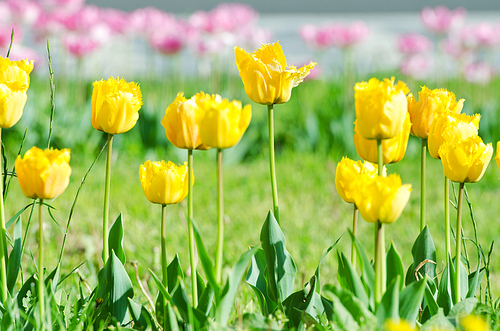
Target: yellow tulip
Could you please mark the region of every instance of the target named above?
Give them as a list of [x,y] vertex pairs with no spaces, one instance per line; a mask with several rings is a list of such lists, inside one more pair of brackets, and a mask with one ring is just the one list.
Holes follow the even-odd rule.
[[439,149],[439,153],[442,162],[444,175],[452,181],[459,182],[468,182],[473,183],[479,181],[483,175],[491,159],[493,153],[493,149],[491,143],[485,145],[480,137],[476,135],[460,141],[445,142]]
[[[365,174],[372,178],[378,175],[378,165],[369,162],[355,161],[345,157],[343,157],[336,167],[335,184],[337,191],[343,200],[349,203],[354,203],[354,199],[353,195],[360,185],[360,180],[363,180],[364,176],[359,176]],[[383,170],[385,171],[385,166]]]
[[71,174],[71,167],[69,166],[70,156],[70,149],[65,149],[61,150],[53,149],[42,150],[36,147],[33,147],[25,153],[24,157],[18,156],[15,163],[15,169],[20,186],[24,195],[29,198],[52,199],[61,194],[67,187],[69,183],[69,178]]
[[33,69],[33,60],[12,61],[7,58],[0,57],[0,128],[9,128],[18,122],[22,115],[25,104],[27,100],[27,93],[30,83],[30,79],[29,75]]
[[497,166],[499,169],[500,172],[500,151],[499,153],[500,149],[500,141],[498,141],[497,144],[497,153],[495,157],[495,160],[497,164]]
[[384,324],[382,330],[387,331],[414,331],[418,329],[411,327],[411,325],[407,322],[403,320],[399,320],[389,319]]
[[359,189],[354,192],[354,201],[365,221],[374,223],[378,221],[382,223],[392,223],[398,219],[407,203],[411,192],[411,184],[406,184],[402,185],[401,179],[398,175],[392,174],[387,177],[377,176],[372,178],[365,174],[361,180],[362,184]]
[[478,129],[480,118],[480,114],[473,115],[448,113],[444,113],[433,119],[428,138],[428,148],[430,155],[434,158],[439,159],[440,157],[438,152],[441,145],[446,141],[459,141],[478,134]]
[[135,82],[126,82],[123,78],[121,79],[111,77],[108,81],[101,80],[93,83],[92,106],[92,111],[91,122],[93,127],[97,130],[112,134],[118,134],[126,132],[134,127],[139,117],[138,112],[142,105],[142,96],[140,88]]
[[159,161],[152,162],[148,160],[140,166],[139,173],[142,188],[148,200],[154,203],[166,205],[167,204],[174,204],[178,203],[184,199],[188,192],[188,176],[187,161],[184,165],[178,166],[171,162]]
[[428,137],[433,120],[441,113],[460,113],[463,107],[464,99],[460,99],[457,103],[454,93],[450,92],[445,89],[437,89],[431,90],[424,86],[419,93],[418,103],[411,93],[408,97],[408,110],[410,113],[412,125],[411,133],[415,136],[422,139],[427,139]]
[[250,104],[243,107],[240,101],[224,99],[217,94],[203,100],[201,104],[205,114],[200,126],[200,136],[202,141],[208,146],[221,149],[231,147],[237,144],[248,127],[252,116]]
[[179,92],[176,98],[167,108],[161,123],[165,130],[166,136],[169,141],[178,148],[187,149],[200,149],[205,150],[211,147],[204,144],[200,136],[200,128],[201,122],[205,115],[205,109],[202,105],[209,100],[212,96],[201,92],[188,99],[183,96],[183,92]]
[[287,62],[279,42],[272,44],[264,44],[257,50],[253,53],[248,53],[239,47],[235,47],[236,62],[246,93],[250,99],[257,103],[265,105],[284,103],[290,99],[292,88],[298,86],[317,64],[313,62],[298,69],[294,66],[287,67]]
[[460,324],[462,327],[464,331],[486,331],[490,330],[488,324],[485,319],[479,316],[471,315],[470,315],[460,319]]
[[[393,138],[382,140],[383,160],[383,164],[388,164],[398,162],[404,157],[408,142],[411,126],[409,114],[407,113],[402,130]],[[370,139],[366,139],[358,132],[357,120],[353,123],[355,124],[354,135],[354,142],[358,155],[363,159],[370,162],[377,163],[377,147],[376,140]]]
[[364,82],[356,83],[354,88],[355,92],[355,108],[359,132],[366,139],[389,139],[394,137],[401,131],[407,112],[407,102],[406,95],[409,91],[405,83],[400,81],[394,85],[394,76],[390,79],[384,79],[382,82],[375,78],[371,78],[368,82]]

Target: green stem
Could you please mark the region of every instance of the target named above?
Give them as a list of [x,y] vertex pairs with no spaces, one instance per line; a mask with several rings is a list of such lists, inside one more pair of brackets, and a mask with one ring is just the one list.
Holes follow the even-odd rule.
[[[353,213],[353,235],[356,239],[357,231],[357,227],[359,215],[359,212],[357,207],[356,204],[353,204],[354,208]],[[354,241],[354,239],[351,244],[351,261],[354,267],[355,269],[356,267],[356,251]]]
[[39,199],[39,255],[38,260],[39,258],[39,268],[38,273],[39,271],[38,288],[38,293],[40,312],[40,331],[44,331],[45,307],[44,306],[44,272],[43,265],[44,260],[43,239],[43,209],[42,211],[43,203],[43,199]]
[[168,264],[167,260],[166,241],[166,205],[164,204],[162,205],[161,216],[161,242],[162,264],[162,268],[163,284],[164,284],[167,289],[168,287],[168,283],[167,270]]
[[218,283],[222,285],[221,283],[222,279],[222,265],[223,257],[224,235],[224,211],[223,188],[223,158],[222,149],[217,149],[217,164],[218,186],[217,184],[218,202],[217,208],[218,216],[218,229],[217,234],[216,259],[216,279]]
[[189,148],[188,153],[188,188],[189,186],[188,195],[188,215],[187,219],[189,240],[189,250],[191,271],[192,293],[193,306],[196,307],[198,304],[197,281],[197,277],[195,255],[195,246],[194,231],[192,222],[193,216],[193,194],[192,190],[193,186],[193,150]]
[[375,252],[375,301],[377,305],[380,303],[384,290],[383,289],[383,271],[384,261],[383,263],[384,256],[383,252],[384,240],[384,236],[382,223],[378,220],[376,224],[375,247],[376,251]]
[[420,207],[420,230],[421,232],[424,228],[426,224],[425,214],[426,212],[425,197],[425,191],[426,165],[425,167],[426,161],[426,155],[427,139],[422,139],[421,142],[421,176]]
[[448,258],[448,257],[451,253],[450,227],[450,223],[449,202],[449,180],[445,175],[444,178],[444,203],[445,225],[445,242],[446,262]]
[[460,183],[457,207],[457,214],[456,237],[456,259],[455,257],[456,262],[455,295],[456,303],[461,301],[460,285],[461,261],[461,250],[462,238],[461,231],[462,205],[463,199],[464,183]]
[[[0,270],[1,286],[2,303],[6,303],[7,297],[7,280],[6,271],[7,249],[7,240],[6,236],[7,234],[6,227],[4,202],[3,193],[3,176],[0,176],[0,223],[1,227],[0,242]],[[0,157],[2,153],[1,149],[2,147],[1,131],[0,127]],[[1,156],[0,159],[0,169],[3,169],[1,165]]]
[[273,201],[273,209],[274,215],[279,225],[279,221],[280,223],[279,216],[278,197],[276,176],[275,165],[274,137],[274,123],[273,108],[272,104],[268,106],[268,118],[269,140],[269,157],[271,180],[272,191]]
[[103,223],[103,263],[105,264],[109,255],[108,240],[108,235],[109,213],[109,198],[110,184],[111,166],[112,146],[113,136],[112,134],[108,134],[107,154],[106,165],[105,189],[104,200]]

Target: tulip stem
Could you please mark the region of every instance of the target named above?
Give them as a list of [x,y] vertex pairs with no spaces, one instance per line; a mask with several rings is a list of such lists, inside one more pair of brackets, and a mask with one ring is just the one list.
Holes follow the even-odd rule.
[[445,175],[444,178],[444,203],[445,225],[445,242],[446,262],[448,258],[448,257],[451,253],[450,227],[450,223],[449,202],[449,180]]
[[[359,212],[357,207],[355,203],[352,205],[354,206],[353,215],[353,234],[354,238],[356,238],[357,232],[357,227],[359,215]],[[351,249],[351,262],[353,265],[355,269],[356,267],[356,252],[354,240],[352,240]]]
[[457,207],[457,214],[456,237],[456,256],[455,258],[456,262],[455,269],[456,267],[455,280],[455,299],[457,303],[461,301],[460,280],[461,274],[460,276],[461,270],[461,247],[462,241],[461,228],[462,208],[463,198],[464,184],[462,181],[459,186],[459,191]]
[[280,223],[279,216],[278,197],[276,176],[275,167],[275,162],[274,139],[274,123],[273,108],[273,104],[268,105],[268,118],[269,140],[269,153],[271,181],[273,200],[273,209],[275,218],[278,223]]
[[224,235],[224,212],[223,189],[223,158],[222,149],[219,148],[217,151],[217,165],[218,183],[217,187],[218,195],[218,204],[217,208],[218,216],[218,230],[217,235],[216,260],[216,279],[218,283],[222,285],[222,265],[223,257]]
[[107,154],[106,165],[105,189],[104,198],[103,224],[103,256],[102,256],[104,265],[106,263],[109,255],[108,240],[108,235],[109,213],[109,200],[110,182],[111,166],[112,146],[113,136],[112,134],[108,134]]
[[161,217],[161,242],[162,264],[162,269],[163,283],[168,290],[168,283],[167,270],[168,264],[167,260],[166,239],[166,204],[162,204]]
[[196,264],[195,257],[195,248],[194,231],[192,222],[193,216],[193,194],[192,190],[193,186],[193,149],[188,149],[188,209],[188,215],[187,219],[189,240],[189,250],[191,271],[192,293],[193,307],[197,307],[198,303],[197,280]]
[[[6,227],[4,201],[3,190],[4,176],[0,176],[0,220],[1,224],[0,245],[0,274],[2,286],[1,291],[2,299],[2,303],[6,304],[7,296],[7,287],[6,264],[7,256],[6,231]],[[2,132],[0,127],[0,156],[2,153],[2,143],[1,134]],[[1,165],[1,157],[0,160],[0,169],[4,169]],[[8,174],[4,174],[5,176]]]
[[421,232],[424,228],[426,224],[425,214],[426,212],[425,197],[425,191],[426,187],[425,183],[426,173],[426,155],[427,139],[422,139],[421,142],[421,180],[420,203],[420,230]]
[[43,199],[39,199],[39,258],[38,256],[39,262],[39,268],[38,272],[39,274],[38,285],[38,289],[40,320],[40,331],[44,331],[45,307],[44,306],[44,276],[43,263],[44,259],[43,240]]
[[[386,272],[385,249],[385,236],[384,229],[381,222],[377,221],[375,229],[375,298],[376,304],[380,303],[382,295],[385,291],[386,285]],[[383,148],[381,139],[377,139],[377,150],[378,176],[383,176]]]

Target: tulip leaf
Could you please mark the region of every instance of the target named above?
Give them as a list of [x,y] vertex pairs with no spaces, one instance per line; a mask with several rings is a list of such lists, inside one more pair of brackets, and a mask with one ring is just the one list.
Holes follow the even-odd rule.
[[402,291],[399,296],[399,312],[400,318],[405,320],[414,325],[419,312],[422,301],[424,296],[427,277],[425,277],[417,282],[413,282]]
[[195,240],[200,260],[208,282],[211,286],[215,293],[217,298],[219,294],[219,286],[216,281],[214,272],[213,267],[213,263],[207,252],[202,238],[195,221],[192,218],[191,220],[193,227]]
[[143,330],[150,330],[154,331],[158,330],[150,313],[144,306],[129,298],[128,299],[129,307],[132,318],[134,322],[134,329]]
[[442,308],[439,308],[437,313],[424,323],[420,329],[420,331],[425,331],[446,330],[453,330],[457,329],[455,327],[444,314]]
[[111,314],[121,325],[129,323],[131,319],[128,310],[128,298],[132,298],[134,295],[133,286],[123,265],[113,250],[105,266],[98,273],[97,301],[101,302],[102,309],[99,314],[100,319],[106,318],[107,314]]
[[113,250],[116,255],[123,265],[124,263],[125,265],[126,257],[123,247],[123,238],[124,234],[123,223],[123,217],[121,212],[111,227],[109,231],[108,238],[108,245],[110,257]]
[[457,317],[458,318],[470,315],[478,304],[478,299],[476,298],[466,298],[458,303],[453,307],[448,315],[449,318],[453,318]]
[[22,245],[22,239],[21,241],[22,233],[22,221],[19,215],[14,229],[14,246],[9,257],[7,261],[7,287],[12,296],[14,288],[19,272],[21,266],[21,262],[22,252],[21,253]]
[[293,292],[294,282],[297,270],[295,263],[292,257],[286,249],[286,240],[272,212],[269,211],[261,231],[260,238],[263,249],[265,253],[267,264],[267,270],[268,292],[273,301],[278,302],[282,302]]
[[398,276],[400,277],[399,286],[399,291],[402,291],[404,284],[404,278],[405,274],[402,261],[392,242],[387,253],[386,259],[387,277],[387,284],[386,282],[387,288],[391,284],[394,279]]
[[171,293],[177,284],[179,280],[183,278],[183,273],[178,254],[175,254],[175,256],[170,263],[167,268],[168,288],[168,292]]
[[375,276],[375,272],[373,266],[367,256],[365,251],[359,242],[351,231],[349,229],[349,233],[354,243],[357,253],[359,263],[362,274],[362,280],[365,286],[366,291],[369,296],[370,300],[370,304],[373,309],[374,307],[374,298]]
[[8,220],[5,226],[6,229],[10,228],[10,226],[14,224],[18,219],[23,212],[28,208],[34,205],[34,203],[31,203],[27,205],[20,210],[12,217]]
[[459,279],[460,285],[460,297],[462,298],[456,298],[456,292],[455,290],[457,285],[456,282],[456,270],[457,268],[456,263],[457,259],[455,258],[454,258],[452,264],[453,262],[453,268],[451,269],[450,278],[451,282],[452,294],[453,303],[455,303],[455,304],[465,298],[466,298],[468,291],[468,276],[467,271],[465,267],[461,261],[461,259],[459,263],[460,271],[460,281]]
[[261,309],[263,316],[268,316],[273,312],[277,305],[270,297],[267,290],[267,281],[266,277],[267,267],[266,257],[264,251],[259,248],[256,253],[252,257],[251,264],[246,276],[246,281],[254,291],[257,296]]
[[315,272],[316,280],[315,284],[316,284],[315,289],[317,293],[320,293],[321,285],[320,286],[319,274],[319,270],[321,265],[323,261],[332,249],[335,247],[342,237],[342,234],[335,242],[335,243],[328,247],[321,257]]
[[241,256],[237,262],[233,267],[230,273],[226,284],[221,294],[221,299],[217,307],[216,312],[216,319],[220,324],[226,326],[231,310],[233,306],[237,290],[241,282],[241,280],[247,268],[251,261],[252,256],[257,252],[257,248],[252,248]]
[[376,315],[378,319],[378,328],[388,319],[399,319],[399,296],[400,292],[399,290],[401,281],[399,280],[401,279],[399,275],[397,275],[388,287],[381,300],[378,306],[376,311]]
[[343,253],[338,253],[339,270],[338,271],[338,279],[341,286],[342,287],[350,291],[367,307],[369,307],[369,299],[367,295],[366,290],[361,281],[355,269],[350,262]]
[[412,248],[413,264],[411,273],[412,275],[410,279],[406,279],[406,284],[416,280],[414,275],[415,271],[422,277],[426,275],[433,280],[436,276],[436,252],[435,248],[428,226],[425,226],[415,241]]
[[480,263],[479,261],[478,265],[478,269],[474,272],[469,275],[469,290],[466,297],[469,298],[474,297],[477,290],[485,273],[485,269],[479,269]]
[[203,313],[205,314],[203,315],[209,316],[211,309],[212,311],[213,305],[213,301],[215,293],[213,289],[211,288],[210,284],[207,284],[199,298],[197,309]]
[[431,289],[431,286],[433,286],[435,290],[435,285],[433,281],[429,279],[428,279],[426,283],[425,292],[424,294],[425,300],[431,317],[438,313],[439,309],[439,307],[433,293],[436,292]]
[[451,279],[452,274],[453,264],[450,257],[448,257],[448,262],[445,268],[442,273],[441,278],[438,289],[437,302],[439,307],[443,308],[445,316],[449,313],[453,306],[452,282]]

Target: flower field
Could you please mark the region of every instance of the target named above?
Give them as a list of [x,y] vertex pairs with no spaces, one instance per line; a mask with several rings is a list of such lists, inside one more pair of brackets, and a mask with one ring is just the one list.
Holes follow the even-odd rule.
[[[150,7],[128,13],[86,5],[81,1],[10,1],[0,2],[1,26],[0,48],[5,48],[5,57],[0,57],[0,131],[3,177],[0,190],[0,330],[500,330],[500,262],[495,244],[500,232],[497,222],[500,159],[497,149],[500,103],[496,92],[500,84],[495,75],[498,24],[465,25],[466,9],[424,8],[420,18],[428,34],[408,33],[395,40],[401,56],[398,69],[362,71],[356,62],[358,47],[371,35],[369,26],[360,21],[298,26],[297,35],[317,58],[295,66],[269,31],[258,27],[258,12],[243,4],[221,4],[209,12],[199,11],[182,18]],[[135,48],[141,38],[150,48],[162,56],[160,68],[149,68],[141,75],[88,79],[87,60],[118,40]],[[20,43],[31,38],[44,41],[47,55],[37,55]],[[334,50],[342,55],[341,71],[320,61]],[[197,69],[185,74],[182,62],[188,49],[194,55]],[[75,70],[67,71],[67,63],[77,63]],[[61,66],[60,53],[70,60]],[[49,72],[39,70],[47,62]]]

